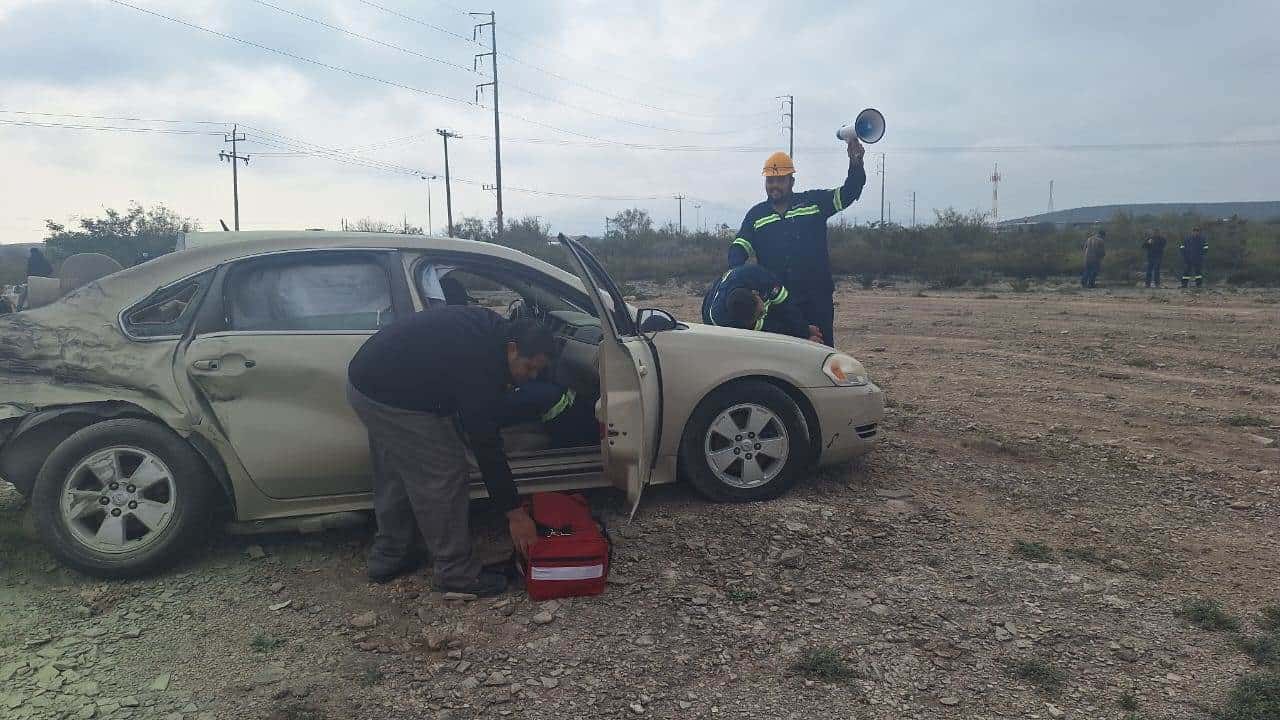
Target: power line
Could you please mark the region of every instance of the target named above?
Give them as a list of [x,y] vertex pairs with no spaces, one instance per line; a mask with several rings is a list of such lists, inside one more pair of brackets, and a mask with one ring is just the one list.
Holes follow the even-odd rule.
[[[647,86],[672,94],[705,100],[711,99],[710,96],[682,91],[670,87],[621,74],[610,70],[611,75],[618,78],[638,85]],[[582,58],[575,58],[561,51],[544,44],[521,32],[511,32],[510,34],[521,39],[528,44],[542,49],[553,54],[559,55],[572,63],[578,64],[582,63]],[[720,99],[712,99],[715,103]]]
[[[1183,141],[1152,143],[1071,144],[1034,144],[1007,146],[904,146],[892,149],[897,154],[1004,153],[1059,151],[1073,152],[1108,151],[1151,151],[1202,148],[1260,148],[1280,146],[1280,139]],[[578,141],[558,138],[507,137],[506,142],[594,148],[622,148],[647,151],[690,152],[762,153],[774,150],[774,146],[733,146],[665,145],[603,140]],[[212,131],[66,123],[0,119],[0,125],[23,126],[98,131],[220,136],[224,131]],[[200,124],[230,126],[231,121],[185,120],[11,110],[0,110],[0,114],[181,124]],[[433,133],[418,133],[346,149],[352,151],[379,149],[403,142],[414,142],[428,137]],[[820,146],[802,146],[801,152],[821,154],[845,154],[847,150]],[[473,139],[492,140],[492,136],[472,135]]]
[[[501,56],[516,63],[559,80],[610,98],[665,113],[714,118],[732,117],[741,118],[745,115],[725,113],[707,114],[661,107],[645,103],[586,84],[504,52]],[[388,8],[368,0],[357,0],[363,4],[377,9],[406,21],[433,29],[456,38],[470,42],[474,41],[439,26]],[[562,56],[574,63],[581,63],[580,59],[575,58],[531,40],[527,35],[505,28],[506,33],[521,38],[526,42]],[[693,97],[702,97],[625,76],[614,72],[612,76],[637,84],[654,86],[671,93]],[[463,15],[469,16],[468,12],[444,3],[437,3]],[[750,114],[745,117],[768,115],[771,111]]]
[[[218,31],[128,3],[123,0],[107,0],[115,4],[147,14],[199,31],[279,55],[327,69],[392,87],[433,97],[472,108],[481,107],[475,103],[417,87],[360,72],[312,58],[276,48]],[[548,124],[515,113],[503,112],[502,115],[533,125],[557,132],[599,142],[626,145],[627,143],[609,140],[592,135]]]
[[225,126],[233,123],[223,121],[197,120],[180,120],[166,119],[144,118],[125,116],[99,115],[58,113],[0,109],[0,114],[10,114],[32,116],[103,120],[145,122],[176,124],[220,125]]
[[[465,42],[478,45],[473,38],[469,38],[442,27],[399,12],[369,0],[357,0],[358,2],[409,22],[432,29]],[[456,8],[452,8],[461,14],[469,17],[468,13]]]
[[[665,132],[712,135],[725,135],[739,133],[742,129],[708,131],[669,127],[629,119],[625,117],[601,111],[564,101],[537,91],[513,84],[508,81],[506,85],[517,92],[590,115],[637,127]],[[474,74],[475,69],[423,54],[409,48],[382,40],[309,16],[283,8],[263,0],[249,0],[255,3],[278,11],[310,23],[316,24],[367,42],[425,60],[439,63]],[[491,57],[496,64],[496,56],[523,62],[490,48],[489,52],[477,54],[477,57]]]
[[472,70],[460,64],[428,55],[365,35],[331,23],[284,8],[262,0],[248,0],[254,3],[307,22],[321,26],[374,44],[410,54],[420,59],[445,65],[466,72],[472,72]]
[[[289,154],[326,159],[342,164],[384,171],[396,174],[414,175],[431,174],[436,172],[387,163],[349,154],[336,149],[273,133],[278,139],[260,137],[255,140],[251,132],[251,141],[274,147],[295,150]],[[622,201],[641,201],[670,199],[668,195],[606,195],[552,191],[548,190],[504,185],[504,189],[530,195],[571,199],[584,199]],[[473,186],[484,187],[483,181],[454,177],[451,181]],[[240,126],[263,134],[269,132],[252,126]],[[724,204],[696,197],[699,202],[715,205]],[[262,158],[263,153],[254,153]]]
[[139,127],[91,125],[0,119],[0,125],[23,127],[54,128],[63,129],[137,133],[213,136],[221,136],[222,132]]
[[248,46],[352,76],[459,104],[470,106],[475,104],[468,101],[374,76],[269,46],[215,30],[119,0],[108,0],[108,2],[172,22],[194,30],[206,33]]

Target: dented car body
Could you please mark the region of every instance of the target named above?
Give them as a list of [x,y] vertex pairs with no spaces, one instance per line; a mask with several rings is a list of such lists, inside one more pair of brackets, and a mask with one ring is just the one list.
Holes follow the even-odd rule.
[[[512,468],[521,492],[614,485],[637,504],[645,485],[688,477],[702,493],[719,500],[761,499],[778,495],[815,463],[837,463],[868,452],[877,440],[883,396],[858,362],[821,345],[779,336],[679,323],[660,311],[634,311],[590,252],[571,240],[564,241],[576,275],[502,246],[443,238],[370,233],[231,233],[94,281],[45,306],[0,318],[0,475],[30,497],[40,535],[62,561],[92,574],[129,577],[172,563],[202,530],[216,507],[239,530],[315,529],[365,519],[372,502],[366,431],[344,400],[346,365],[357,349],[377,328],[413,312],[430,311],[438,278],[448,272],[512,317],[535,317],[552,325],[562,349],[550,372],[594,405],[600,433],[589,442],[558,442],[535,426],[507,439]],[[472,494],[485,494],[477,474]]]

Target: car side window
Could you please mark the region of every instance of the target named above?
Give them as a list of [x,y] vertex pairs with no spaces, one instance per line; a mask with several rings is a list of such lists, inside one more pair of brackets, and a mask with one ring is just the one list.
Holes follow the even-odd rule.
[[124,311],[121,318],[125,333],[136,338],[154,338],[180,335],[186,331],[196,307],[211,283],[214,274],[212,270],[159,289],[146,298]]
[[228,329],[235,331],[375,331],[394,320],[390,283],[385,266],[374,253],[303,253],[290,256],[251,261],[229,273],[224,288],[224,299]]
[[556,287],[555,283],[536,271],[442,256],[438,261],[430,257],[418,266],[415,273],[419,290],[426,306],[451,305],[480,305],[504,314],[514,301],[525,300],[535,303],[544,311],[575,311],[595,315],[594,308],[586,298],[570,298],[571,290]]

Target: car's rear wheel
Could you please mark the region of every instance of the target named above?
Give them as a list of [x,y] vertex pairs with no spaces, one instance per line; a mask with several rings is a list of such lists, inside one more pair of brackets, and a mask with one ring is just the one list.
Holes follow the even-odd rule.
[[792,486],[808,464],[809,441],[803,416],[797,404],[783,391],[770,383],[759,381],[743,381],[715,390],[699,404],[686,427],[681,446],[681,460],[686,476],[701,494],[714,501],[749,501],[775,498]]
[[197,542],[207,528],[215,489],[203,460],[185,441],[164,427],[145,420],[123,419],[98,423],[74,433],[55,448],[41,468],[31,495],[38,535],[62,562],[92,576],[119,578],[141,576],[168,567]]

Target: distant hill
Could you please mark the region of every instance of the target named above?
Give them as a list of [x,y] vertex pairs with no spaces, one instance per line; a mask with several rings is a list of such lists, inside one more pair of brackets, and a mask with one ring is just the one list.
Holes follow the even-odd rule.
[[28,257],[30,248],[35,247],[39,247],[43,249],[43,243],[15,243],[13,244],[0,244],[0,262],[9,261],[15,258],[19,258],[24,260]]
[[1074,208],[1003,221],[1001,225],[1011,225],[1029,223],[1051,223],[1059,225],[1079,225],[1110,221],[1117,213],[1125,213],[1134,217],[1188,214],[1192,214],[1207,218],[1229,218],[1234,216],[1253,221],[1267,221],[1280,218],[1280,201],[1262,201],[1258,202],[1183,203],[1149,203],[1108,205]]

